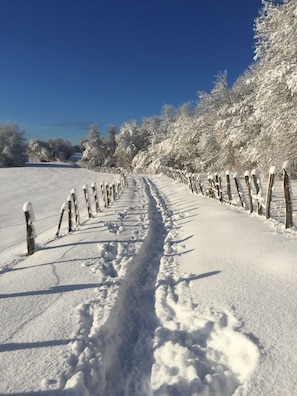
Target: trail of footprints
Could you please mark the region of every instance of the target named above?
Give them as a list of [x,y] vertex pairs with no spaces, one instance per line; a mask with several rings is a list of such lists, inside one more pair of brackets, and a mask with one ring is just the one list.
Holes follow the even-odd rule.
[[[245,381],[256,367],[259,356],[258,347],[239,331],[240,324],[230,310],[220,310],[215,307],[209,307],[209,312],[200,312],[199,306],[194,303],[191,294],[190,283],[191,275],[180,274],[178,264],[178,255],[187,247],[177,242],[177,225],[181,215],[166,208],[165,201],[153,183],[148,181],[151,193],[158,204],[161,211],[167,234],[164,244],[164,253],[160,261],[160,267],[155,289],[155,309],[159,324],[156,329],[153,341],[154,353],[154,362],[151,375],[151,388],[147,390],[147,395],[161,396],[188,395],[218,396],[241,395]],[[121,282],[125,277],[129,263],[140,247],[148,232],[149,220],[146,211],[148,199],[144,195],[143,183],[139,187],[142,205],[131,207],[118,214],[119,222],[115,225],[105,223],[105,227],[110,233],[119,235],[125,231],[125,220],[131,215],[136,223],[133,232],[135,240],[127,241],[113,240],[98,244],[99,260],[90,264],[90,269],[98,273],[102,282],[98,289],[97,298],[89,303],[81,305],[78,310],[78,329],[74,337],[77,341],[72,343],[68,360],[69,366],[65,373],[66,388],[76,381],[81,382],[81,390],[87,389],[90,395],[100,395],[105,393],[106,381],[101,364],[105,347],[102,340],[102,327],[108,322],[110,309],[116,302],[116,298]],[[85,373],[82,380],[80,372]]]

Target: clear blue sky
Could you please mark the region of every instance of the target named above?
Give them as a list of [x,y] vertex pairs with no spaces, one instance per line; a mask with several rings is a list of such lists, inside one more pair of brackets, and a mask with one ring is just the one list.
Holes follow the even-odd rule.
[[63,0],[0,0],[0,47],[1,51],[0,72],[0,122],[16,122],[27,138],[45,140],[59,136],[76,144],[88,133],[88,125],[97,123],[103,135],[111,123],[119,127],[125,122],[134,119],[141,122],[144,117],[159,115],[164,104],[178,106],[189,101],[197,101],[197,91],[211,91],[216,74],[227,69],[230,86],[253,62],[254,42],[253,24],[261,5],[262,0]]

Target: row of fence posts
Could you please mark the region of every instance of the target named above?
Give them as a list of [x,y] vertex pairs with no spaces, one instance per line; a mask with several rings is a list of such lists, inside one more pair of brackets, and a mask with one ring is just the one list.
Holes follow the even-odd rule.
[[[245,193],[238,173],[234,173],[233,178],[236,190],[241,206],[253,213],[255,201],[258,215],[263,215],[264,208],[266,219],[269,219],[271,215],[271,209],[272,195],[276,172],[276,167],[270,167],[265,207],[264,202],[263,192],[260,175],[257,169],[252,170],[252,172],[248,171],[244,172],[244,178],[247,189],[248,200],[246,200]],[[229,170],[226,173],[226,190],[227,200],[224,199],[222,183],[222,178],[216,172],[215,175],[208,174],[208,191],[206,191],[199,175],[176,169],[170,168],[164,168],[163,172],[168,176],[183,183],[188,185],[192,193],[201,194],[208,197],[232,204],[233,201],[231,187],[231,179]],[[291,179],[290,172],[291,168],[290,161],[286,161],[283,165],[283,184],[285,204],[285,228],[289,228],[293,227],[293,211],[291,187]],[[255,194],[251,193],[254,189]]]
[[[68,232],[73,232],[73,217],[77,228],[80,223],[80,216],[77,195],[76,189],[72,189],[70,194],[67,198],[67,202],[64,202],[61,207],[57,231],[54,236],[58,237],[60,232],[64,214],[67,209],[68,217]],[[119,181],[117,181],[106,183],[101,182],[100,186],[104,207],[107,208],[111,206],[113,202],[119,198],[127,184],[127,172],[121,169]],[[35,217],[32,204],[31,202],[26,202],[23,206],[23,210],[25,215],[26,225],[27,254],[32,255],[35,251],[35,229],[33,223],[35,221]],[[88,186],[86,183],[83,187],[84,196],[88,215],[88,219],[93,217]],[[96,183],[94,181],[91,185],[95,206],[96,215],[101,211]]]

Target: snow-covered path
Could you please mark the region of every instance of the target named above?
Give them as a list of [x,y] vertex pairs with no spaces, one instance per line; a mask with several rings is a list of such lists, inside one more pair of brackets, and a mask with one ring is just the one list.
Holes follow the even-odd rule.
[[0,351],[0,395],[58,395],[62,394],[99,396],[184,395],[297,395],[297,382],[295,371],[297,366],[296,319],[297,246],[295,233],[277,233],[273,224],[208,199],[190,194],[183,185],[178,185],[165,177],[149,176],[129,176],[128,186],[118,201],[97,216],[87,221],[75,232],[47,243],[32,256],[28,257],[0,275],[0,307],[1,312]]

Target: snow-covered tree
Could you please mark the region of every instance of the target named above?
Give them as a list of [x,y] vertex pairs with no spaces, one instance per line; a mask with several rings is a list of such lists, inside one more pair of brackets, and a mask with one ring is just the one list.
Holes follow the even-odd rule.
[[155,169],[167,165],[197,171],[232,169],[240,171],[250,168],[266,169],[273,164],[279,165],[284,161],[290,158],[297,171],[297,111],[297,0],[262,0],[263,7],[255,23],[255,62],[237,80],[230,89],[227,83],[227,72],[219,73],[216,77],[213,88],[210,92],[198,92],[198,104],[195,108],[190,104],[184,104],[176,109],[171,106],[164,106],[161,115],[144,119],[140,126],[135,122],[124,123],[117,139],[116,157],[118,164],[127,167],[131,165],[141,171],[148,167]]
[[50,139],[46,141],[42,141],[34,139],[35,140],[30,140],[28,145],[27,152],[30,160],[38,162],[68,161],[70,157],[74,152],[74,148],[71,143],[62,139],[58,138]]
[[263,153],[262,160],[269,164],[277,163],[279,165],[288,158],[297,158],[297,142],[296,135],[297,115],[296,111],[297,105],[297,0],[286,0],[278,2],[263,0],[263,8],[260,15],[256,20],[255,29],[256,47],[255,58],[258,63],[257,73],[258,85],[255,103],[255,113],[262,123],[262,128],[259,151]]
[[108,137],[106,140],[107,149],[109,156],[113,156],[115,152],[117,144],[116,145],[116,140],[117,130],[116,126],[112,125],[111,124],[108,128]]
[[146,127],[140,127],[137,122],[133,120],[130,122],[124,123],[120,129],[120,134],[116,136],[116,140],[117,146],[115,154],[117,166],[130,167],[133,159],[137,153],[148,148],[150,144],[150,133]]
[[27,160],[26,149],[26,142],[24,136],[24,132],[20,131],[18,124],[10,123],[0,124],[0,162],[5,166],[21,166],[25,164]]
[[53,159],[51,159],[51,154],[49,149],[49,145],[44,141],[36,140],[38,139],[32,139],[34,140],[30,140],[28,145],[27,152],[30,160],[34,162],[49,162]]
[[86,138],[82,139],[81,144],[83,148],[83,152],[81,162],[86,163],[92,166],[100,166],[104,165],[105,160],[107,157],[106,146],[101,138],[99,129],[97,125],[94,124],[90,126],[88,135]]
[[58,161],[68,161],[71,156],[72,155],[73,155],[75,151],[74,148],[71,143],[60,138],[54,138],[52,139],[48,139],[47,142],[53,158]]

